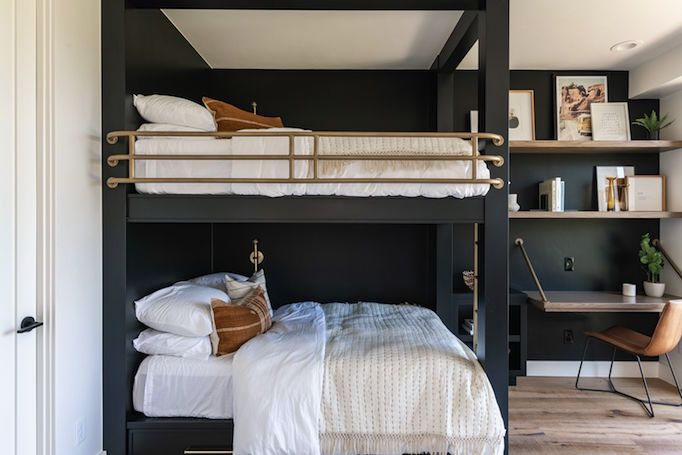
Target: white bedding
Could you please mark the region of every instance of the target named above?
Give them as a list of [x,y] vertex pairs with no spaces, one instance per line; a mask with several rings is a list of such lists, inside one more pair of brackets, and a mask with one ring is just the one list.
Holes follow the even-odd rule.
[[234,453],[240,455],[320,455],[318,432],[325,340],[325,319],[320,305],[312,302],[303,302],[284,306],[275,311],[273,318],[274,324],[269,331],[249,341],[234,354],[234,434],[233,445]]
[[234,418],[234,452],[239,455],[334,455],[423,453],[461,455],[498,455],[503,452],[505,429],[492,389],[474,354],[444,326],[436,314],[422,307],[370,303],[321,305],[312,302],[284,305],[275,312],[273,329],[247,342],[233,356],[196,360],[164,356],[150,356],[143,361],[135,378],[133,402],[136,410],[153,417],[185,416],[215,418]]
[[[138,192],[153,194],[231,194],[277,196],[298,195],[381,196],[469,197],[485,195],[490,187],[486,184],[421,184],[369,183],[278,184],[147,183],[135,185]],[[184,161],[138,160],[136,166],[136,177],[185,177],[288,178],[288,162],[250,160]],[[285,137],[236,137],[231,139],[205,140],[162,138],[148,138],[136,142],[136,153],[142,155],[274,154],[287,155],[289,138]],[[366,161],[334,162],[320,162],[320,177],[355,178],[397,178],[401,177],[450,178],[471,178],[471,161],[415,161],[408,163]],[[320,142],[320,155],[373,153],[377,154],[450,154],[467,155],[471,153],[470,142],[455,138],[387,138],[321,137]],[[312,137],[298,137],[295,141],[296,155],[312,155],[313,141]],[[297,161],[295,168],[296,177],[310,177],[312,165],[305,161]],[[484,161],[478,161],[477,178],[489,178],[489,172]],[[286,128],[273,128],[264,131],[302,131]]]
[[133,401],[134,409],[150,417],[196,417],[218,419],[233,418],[233,365],[233,355],[214,357],[204,360],[193,359],[170,356],[153,355],[145,358],[142,362],[135,377],[133,391]]
[[320,305],[308,303],[298,307],[283,307],[276,312],[275,319],[292,314],[298,322],[286,326],[275,324],[270,332],[247,343],[235,354],[235,453],[239,455],[312,454],[347,454],[370,453],[375,455],[425,452],[458,455],[496,455],[503,452],[505,429],[491,386],[472,352],[445,327],[435,313],[420,307],[369,303],[324,305],[324,330],[320,322]]

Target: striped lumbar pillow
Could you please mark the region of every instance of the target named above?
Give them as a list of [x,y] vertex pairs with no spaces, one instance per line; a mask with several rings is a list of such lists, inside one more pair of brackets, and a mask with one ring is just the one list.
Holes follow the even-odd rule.
[[265,297],[264,291],[260,286],[251,290],[238,304],[228,303],[218,299],[213,299],[211,303],[214,330],[211,335],[211,339],[213,347],[213,353],[218,356],[227,354],[237,351],[239,347],[252,338],[267,331],[272,325],[270,307]]
[[264,293],[264,297],[270,310],[270,316],[273,315],[272,309],[267,290],[265,277],[263,269],[260,269],[249,278],[245,280],[237,278],[232,274],[224,274],[224,285],[227,290],[228,295],[233,303],[241,304],[241,300],[251,292],[255,288],[259,287],[263,289]]
[[281,117],[268,117],[259,115],[245,111],[225,102],[213,99],[203,96],[202,100],[206,108],[213,113],[218,130],[222,132],[235,132],[244,129],[261,129],[268,128],[283,127],[283,123]]

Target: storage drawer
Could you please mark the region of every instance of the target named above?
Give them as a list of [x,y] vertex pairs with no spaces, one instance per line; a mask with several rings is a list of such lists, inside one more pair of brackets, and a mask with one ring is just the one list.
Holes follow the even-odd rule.
[[165,430],[143,429],[145,430],[129,430],[128,436],[129,442],[129,455],[217,455],[232,454],[232,433],[224,430],[209,429]]

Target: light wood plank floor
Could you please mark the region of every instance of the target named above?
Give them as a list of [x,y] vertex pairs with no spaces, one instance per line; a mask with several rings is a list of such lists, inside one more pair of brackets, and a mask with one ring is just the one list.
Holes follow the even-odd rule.
[[[574,389],[574,378],[533,378],[518,378],[518,385],[510,388],[510,455],[535,454],[549,455],[580,454],[620,455],[631,454],[682,454],[682,409],[664,406],[653,406],[657,417],[649,419],[637,402],[611,394],[595,392],[582,392]],[[675,401],[676,396],[673,387],[658,379],[651,379],[650,384],[654,401]],[[640,396],[644,395],[640,379],[614,379],[615,386],[625,392]],[[606,387],[605,380],[587,378],[584,385],[591,387]]]

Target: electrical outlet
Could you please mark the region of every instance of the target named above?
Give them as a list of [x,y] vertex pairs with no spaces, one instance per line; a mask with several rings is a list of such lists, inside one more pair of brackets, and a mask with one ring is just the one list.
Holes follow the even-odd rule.
[[573,257],[565,257],[564,260],[564,271],[575,271],[575,258]]
[[75,423],[74,432],[74,446],[77,446],[83,443],[86,439],[86,423],[85,418],[81,418]]
[[563,333],[563,344],[574,344],[575,340],[573,330],[569,329],[565,329]]

